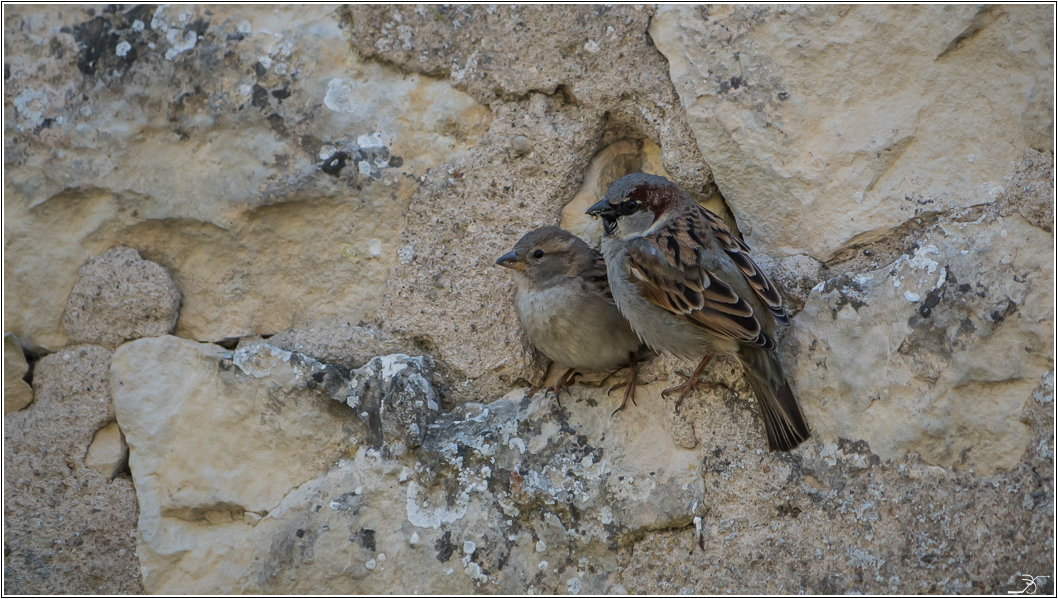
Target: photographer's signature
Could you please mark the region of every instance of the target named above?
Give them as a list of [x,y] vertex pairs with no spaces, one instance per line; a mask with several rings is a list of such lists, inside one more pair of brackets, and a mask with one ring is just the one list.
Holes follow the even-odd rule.
[[1007,594],[1024,595],[1033,595],[1037,593],[1038,589],[1038,584],[1043,584],[1046,582],[1047,576],[1041,576],[1021,575],[1021,581],[1025,586],[1021,590],[1011,591],[1007,591]]

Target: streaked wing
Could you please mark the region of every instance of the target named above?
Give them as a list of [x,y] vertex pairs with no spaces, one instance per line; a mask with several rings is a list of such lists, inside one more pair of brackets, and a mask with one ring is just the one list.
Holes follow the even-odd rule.
[[774,316],[777,322],[789,326],[789,319],[783,306],[782,298],[777,289],[767,276],[748,255],[749,250],[748,246],[731,232],[722,218],[703,207],[698,206],[706,224],[710,229],[713,236],[744,276],[756,294]]
[[604,257],[598,251],[592,250],[594,254],[594,260],[586,267],[581,271],[580,276],[595,289],[612,303],[614,302],[612,294],[608,282],[608,277]]
[[718,336],[773,349],[775,341],[763,332],[751,306],[728,285],[700,265],[697,248],[702,246],[692,226],[697,219],[692,216],[685,221],[681,219],[664,230],[651,236],[632,240],[627,247],[632,281],[645,299],[671,313],[685,318],[689,321]]

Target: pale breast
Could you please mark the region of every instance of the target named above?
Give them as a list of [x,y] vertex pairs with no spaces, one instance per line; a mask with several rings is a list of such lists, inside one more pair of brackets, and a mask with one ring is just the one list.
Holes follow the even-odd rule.
[[544,289],[518,288],[515,297],[515,306],[519,319],[531,342],[548,357],[567,367],[595,370],[607,370],[620,367],[628,361],[628,354],[637,350],[641,343],[614,305],[577,279],[568,279],[562,283]]

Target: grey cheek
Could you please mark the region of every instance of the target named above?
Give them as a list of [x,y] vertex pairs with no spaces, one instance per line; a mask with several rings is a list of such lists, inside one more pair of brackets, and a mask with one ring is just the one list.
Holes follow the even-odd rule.
[[652,212],[644,211],[622,217],[617,222],[617,228],[615,235],[620,239],[625,239],[631,236],[638,235],[650,228],[654,220]]

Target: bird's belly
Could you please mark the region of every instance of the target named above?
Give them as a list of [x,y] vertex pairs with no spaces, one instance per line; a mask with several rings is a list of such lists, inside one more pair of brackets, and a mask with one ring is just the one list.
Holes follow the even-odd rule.
[[527,291],[517,294],[515,304],[522,325],[533,344],[552,360],[568,367],[592,370],[607,370],[619,367],[628,362],[628,353],[638,350],[639,340],[614,306],[600,298],[586,297],[572,290],[556,287],[541,291]]

